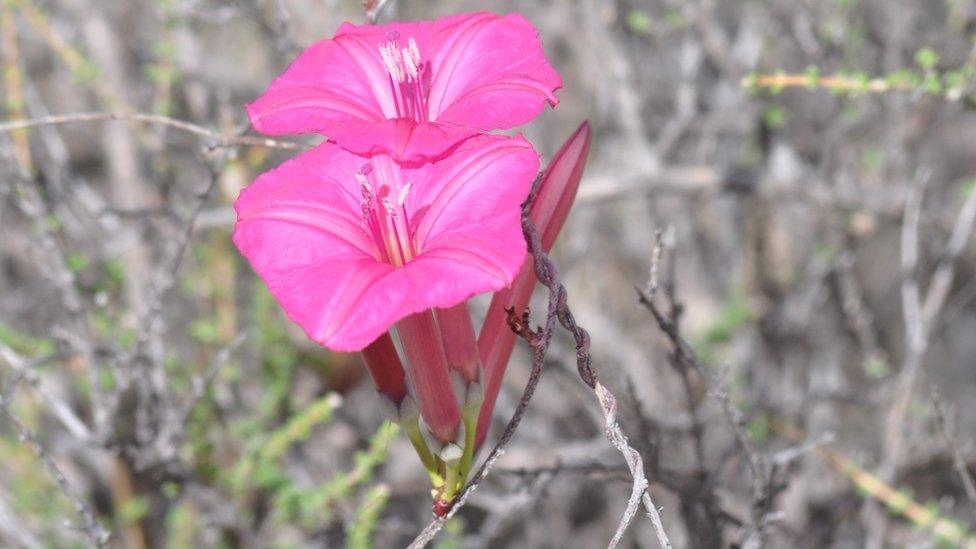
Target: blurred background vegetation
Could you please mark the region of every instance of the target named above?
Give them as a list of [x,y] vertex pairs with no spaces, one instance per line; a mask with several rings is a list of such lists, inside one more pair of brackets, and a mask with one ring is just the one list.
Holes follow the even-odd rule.
[[[976,171],[976,3],[968,0],[391,0],[379,20],[427,18],[480,9],[523,12],[539,29],[549,57],[565,79],[560,105],[523,130],[546,157],[586,118],[593,124],[594,142],[579,198],[555,253],[576,316],[592,335],[595,368],[620,401],[622,426],[644,459],[653,494],[675,547],[976,546],[976,436],[976,244],[971,237]],[[425,473],[355,358],[315,347],[287,319],[230,243],[233,199],[255,176],[296,152],[252,144],[243,109],[302,48],[333,33],[343,20],[364,21],[356,0],[0,0],[0,57],[4,121],[83,112],[157,115],[194,123],[192,132],[168,124],[93,121],[0,132],[0,400],[6,413],[0,427],[0,546],[88,547],[104,528],[115,547],[385,547],[406,545],[431,518]],[[607,544],[626,504],[630,481],[621,458],[602,436],[603,416],[576,376],[572,340],[558,339],[525,422],[491,476],[436,541],[439,547],[593,547]],[[656,244],[660,251],[658,300],[709,372],[703,376],[683,362],[633,289],[646,287]],[[524,350],[514,358],[496,410],[496,429],[510,417],[529,372]],[[623,542],[630,547],[657,547],[650,522],[639,516]]]

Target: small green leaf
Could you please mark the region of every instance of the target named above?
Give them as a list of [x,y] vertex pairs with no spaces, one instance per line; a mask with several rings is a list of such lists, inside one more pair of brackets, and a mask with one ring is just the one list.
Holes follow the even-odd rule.
[[960,194],[963,199],[968,199],[976,190],[976,178],[969,178],[971,179],[964,180],[959,183],[959,190]]
[[650,15],[645,11],[633,9],[629,11],[625,18],[625,26],[631,31],[636,33],[645,35],[650,34],[652,21]]
[[149,510],[149,503],[144,497],[135,497],[124,502],[119,508],[119,516],[123,522],[130,524],[137,522],[146,516]]
[[806,85],[809,90],[816,89],[819,83],[820,77],[820,68],[814,65],[810,65],[805,69]]
[[921,67],[925,69],[933,69],[940,60],[939,54],[931,48],[926,47],[917,51],[915,57],[915,62]]
[[765,109],[763,116],[764,120],[769,127],[773,129],[779,129],[786,125],[788,118],[788,114],[783,107],[776,105],[771,105]]
[[873,378],[883,378],[888,374],[889,369],[886,361],[879,357],[871,357],[864,361],[863,368],[868,375]]

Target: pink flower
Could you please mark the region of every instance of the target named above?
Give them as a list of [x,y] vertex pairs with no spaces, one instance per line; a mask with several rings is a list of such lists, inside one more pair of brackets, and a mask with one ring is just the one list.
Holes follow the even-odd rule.
[[561,87],[561,78],[546,60],[536,30],[521,14],[497,15],[483,12],[447,17],[433,21],[366,26],[343,23],[334,37],[308,47],[270,86],[267,91],[247,108],[252,125],[260,132],[274,134],[320,132],[345,149],[364,154],[388,152],[408,161],[437,156],[458,142],[481,131],[510,128],[526,123],[540,113],[546,102],[554,106],[559,102],[553,92]]
[[401,319],[434,308],[449,308],[476,294],[509,287],[522,264],[526,249],[519,221],[521,202],[526,198],[539,164],[538,155],[523,137],[481,135],[462,142],[451,154],[431,163],[405,165],[385,153],[363,158],[328,142],[264,174],[241,193],[235,204],[238,217],[233,240],[292,320],[301,326],[310,338],[336,351],[360,351]]

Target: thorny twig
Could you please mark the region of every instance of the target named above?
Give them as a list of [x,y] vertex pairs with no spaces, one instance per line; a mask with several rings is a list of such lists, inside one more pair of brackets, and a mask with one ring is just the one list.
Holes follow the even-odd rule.
[[876,333],[874,316],[865,303],[864,292],[854,275],[853,268],[855,259],[854,255],[848,248],[838,254],[835,269],[838,295],[842,312],[863,351],[863,358],[866,365],[872,361],[879,361],[887,363],[888,359],[880,347]]
[[40,378],[25,358],[19,355],[12,349],[0,342],[0,361],[7,363],[13,371],[12,378],[0,392],[0,398],[8,401],[13,398],[20,380],[24,380],[32,386],[62,425],[80,441],[89,441],[91,434],[87,426],[78,416],[67,402],[57,398],[44,388]]
[[607,465],[599,462],[591,463],[559,463],[550,466],[526,467],[507,469],[496,469],[494,474],[526,478],[531,478],[543,475],[553,475],[568,474],[586,477],[592,477],[616,479],[629,481],[631,477],[628,469],[624,467]]
[[513,310],[508,310],[510,327],[529,344],[532,350],[532,368],[526,387],[513,415],[500,438],[447,515],[433,520],[411,544],[412,549],[426,546],[458,510],[481,482],[513,436],[532,397],[541,375],[546,355],[557,321],[572,334],[576,343],[578,372],[582,380],[595,391],[605,417],[606,438],[624,455],[633,478],[633,488],[629,503],[609,547],[616,546],[642,502],[652,522],[661,547],[671,547],[657,508],[649,495],[641,457],[628,443],[616,420],[616,401],[611,393],[599,382],[591,364],[588,332],[577,324],[567,304],[567,292],[560,280],[558,269],[542,248],[540,234],[529,218],[529,207],[538,189],[538,178],[532,192],[523,205],[522,225],[529,252],[533,258],[536,276],[549,291],[545,325],[536,331],[531,329],[527,310],[520,315]]
[[742,414],[734,405],[728,392],[721,388],[715,388],[712,392],[721,403],[724,412],[731,425],[734,438],[745,456],[750,472],[751,477],[754,519],[754,530],[747,538],[743,544],[744,548],[760,547],[764,545],[765,535],[765,528],[768,522],[767,517],[769,513],[774,492],[773,482],[774,472],[769,466],[766,459],[759,453],[744,430]]
[[190,416],[197,405],[205,396],[208,388],[216,378],[222,367],[227,363],[230,358],[244,342],[247,336],[247,331],[242,331],[228,344],[217,352],[208,370],[201,376],[194,380],[192,390],[190,395],[183,404],[178,415],[181,419],[179,424],[185,424],[190,420]]
[[7,146],[0,146],[0,159],[10,165],[13,172],[12,191],[18,208],[31,222],[37,231],[40,248],[44,253],[46,265],[57,288],[70,325],[70,330],[63,330],[70,335],[69,342],[83,361],[87,379],[93,393],[92,414],[96,430],[109,421],[104,406],[104,392],[98,378],[98,370],[92,343],[94,339],[87,318],[88,314],[87,305],[77,289],[75,275],[68,267],[67,255],[55,231],[48,222],[50,213],[36,182],[17,159],[10,156]]

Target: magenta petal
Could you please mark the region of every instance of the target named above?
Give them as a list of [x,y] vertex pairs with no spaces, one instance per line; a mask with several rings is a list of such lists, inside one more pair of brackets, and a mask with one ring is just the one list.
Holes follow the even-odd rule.
[[[238,216],[233,237],[235,243],[293,321],[300,325],[313,340],[325,343],[333,337],[339,325],[352,311],[361,297],[376,282],[393,271],[393,267],[375,260],[375,246],[361,229],[358,217],[359,202],[353,192],[360,192],[354,178],[349,185],[339,175],[345,173],[355,174],[362,161],[334,146],[324,144],[264,174],[242,192],[235,204]],[[384,331],[377,330],[357,348],[365,347]]]
[[432,118],[438,121],[485,129],[509,128],[526,123],[539,114],[547,103],[554,106],[559,102],[553,93],[563,85],[560,76],[547,61],[536,29],[519,13],[500,16],[485,12],[438,21],[439,30],[434,41],[433,78],[428,103]]
[[345,40],[324,40],[309,47],[278,77],[273,81],[264,94],[246,107],[252,125],[260,132],[275,135],[291,133],[323,132],[327,134],[336,128],[383,121],[395,112],[387,85],[387,74],[379,61],[375,45],[354,38]]
[[526,251],[520,223],[521,205],[528,193],[539,167],[539,156],[524,138],[492,135],[479,135],[464,142],[443,159],[418,170],[417,177],[437,184],[419,185],[406,206],[416,211],[419,222],[415,227],[415,237],[425,249],[460,248],[473,255],[496,258],[509,279],[517,272]]

